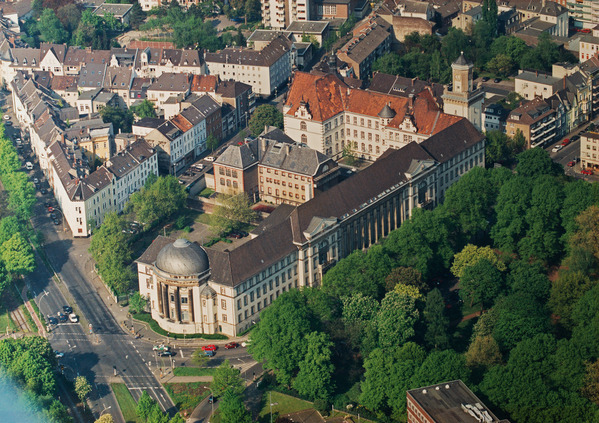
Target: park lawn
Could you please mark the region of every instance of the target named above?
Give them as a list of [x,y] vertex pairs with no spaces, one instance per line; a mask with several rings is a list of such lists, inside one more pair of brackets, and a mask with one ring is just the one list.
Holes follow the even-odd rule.
[[189,367],[175,367],[174,372],[174,376],[213,376],[217,368],[211,368]]
[[202,213],[195,218],[195,222],[202,223],[207,225],[211,225],[211,215],[206,213]]
[[206,382],[193,382],[189,383],[168,383],[163,385],[172,400],[175,404],[182,416],[186,417],[190,415],[198,404],[209,394],[209,390],[206,386],[209,384]]
[[[272,407],[273,416],[277,412],[279,416],[298,411],[313,408],[313,403],[274,391],[270,391],[270,399],[274,405]],[[259,414],[259,421],[269,421],[270,412],[269,401],[269,391],[265,392],[264,406]]]
[[120,408],[126,423],[142,423],[138,418],[136,413],[136,409],[137,405],[135,401],[131,395],[125,384],[121,383],[112,383],[111,387],[117,399]]
[[9,314],[5,306],[5,302],[4,301],[0,301],[0,332],[5,332],[7,327],[13,328],[14,324],[11,319],[10,320]]

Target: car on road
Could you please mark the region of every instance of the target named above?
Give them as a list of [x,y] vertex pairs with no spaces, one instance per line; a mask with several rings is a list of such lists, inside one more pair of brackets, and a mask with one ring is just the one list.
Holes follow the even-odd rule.
[[46,201],[44,204],[45,207],[48,208],[53,205],[52,204],[50,201]]
[[40,192],[43,196],[44,195],[48,192],[47,191],[45,188],[41,188]]
[[160,351],[158,352],[169,351],[170,349],[170,347],[163,344],[158,344],[160,345],[154,345],[153,347],[153,351]]
[[576,163],[573,159],[571,162],[570,160],[567,164],[568,167],[572,167],[575,166]]
[[66,315],[61,312],[59,312],[57,313],[58,319],[61,323],[64,323],[68,321],[68,319],[67,315]]
[[33,170],[33,164],[29,161],[25,163],[25,168],[28,170]]
[[581,172],[581,174],[586,175],[593,175],[593,171],[590,169],[583,169]]
[[57,358],[62,358],[64,357],[64,353],[60,352],[55,352],[56,359]]
[[217,347],[215,345],[211,344],[211,345],[202,346],[201,349],[205,351],[213,351],[217,350]]
[[494,81],[494,83],[498,83],[502,81],[501,80],[500,78],[495,78]]
[[571,141],[573,142],[578,140],[580,137],[580,135],[575,135],[571,137]]
[[56,226],[60,225],[60,221],[57,219],[53,219],[53,221],[54,225],[58,225]]
[[489,81],[490,77],[486,76],[482,78],[482,82],[486,82]]
[[212,156],[208,156],[204,159],[209,162],[212,162],[216,159]]
[[54,212],[52,213],[50,213],[50,218],[53,220],[55,220],[57,216],[56,215]]
[[551,151],[555,153],[556,152],[560,151],[563,147],[563,145],[555,145],[557,146],[553,147]]
[[75,323],[77,323],[79,320],[78,316],[74,313],[70,313],[72,314],[69,314],[69,318],[70,322]]
[[234,349],[239,347],[240,345],[239,343],[235,342],[229,342],[231,343],[227,343],[224,347],[226,349]]
[[207,351],[204,351],[204,355],[209,357],[213,357],[216,353],[215,351],[211,350]]
[[6,114],[3,116],[4,121],[5,120],[9,120],[11,119],[10,115]]
[[211,394],[208,398],[208,403],[211,404],[214,402],[214,398]]
[[562,145],[561,143],[562,146],[566,146],[570,143],[570,139],[566,138],[562,141]]
[[174,353],[173,352],[169,350],[165,350],[158,353],[159,356],[164,357],[170,357],[174,355]]
[[48,316],[47,319],[48,323],[52,325],[54,325],[58,324],[58,319],[52,316]]
[[39,184],[39,179],[37,178],[33,178],[33,183],[35,184]]
[[71,307],[67,305],[63,306],[63,311],[65,314],[69,314],[73,313],[73,311],[72,307]]
[[55,208],[52,206],[48,206],[47,210],[51,213],[55,211]]

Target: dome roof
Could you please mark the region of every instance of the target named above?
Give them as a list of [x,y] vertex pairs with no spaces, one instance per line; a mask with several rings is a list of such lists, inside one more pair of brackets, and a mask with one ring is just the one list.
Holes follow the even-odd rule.
[[384,119],[392,119],[396,114],[390,107],[388,104],[385,104],[385,105],[381,111],[379,112],[378,116]]
[[158,254],[155,265],[160,270],[169,274],[185,276],[189,276],[202,273],[209,270],[209,262],[208,257],[204,249],[196,243],[192,243],[186,239],[180,238],[173,243],[169,244],[162,248]]

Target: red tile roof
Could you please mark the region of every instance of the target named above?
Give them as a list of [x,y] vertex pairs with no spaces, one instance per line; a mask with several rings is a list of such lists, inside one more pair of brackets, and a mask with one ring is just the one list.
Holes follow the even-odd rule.
[[175,45],[171,42],[146,41],[133,40],[127,46],[128,48],[133,49],[137,48],[142,50],[149,47],[149,48],[170,49],[176,49]]
[[[410,107],[410,99],[374,92],[350,88],[336,76],[331,74],[323,76],[310,74],[296,71],[286,103],[290,108],[286,114],[294,116],[302,101],[306,103],[312,116],[312,120],[323,122],[344,111],[360,114],[367,116],[377,117],[379,113],[387,103],[396,114],[388,126],[396,128],[402,123]],[[443,113],[428,90],[424,90],[414,97],[412,112],[414,123],[418,129],[418,133],[432,135],[450,126],[463,118]]]
[[171,122],[181,130],[181,131],[186,132],[194,126],[184,117],[180,114],[179,114],[172,118],[171,117]]
[[218,81],[218,77],[214,75],[194,75],[192,80],[191,91],[194,92],[215,92],[217,87]]

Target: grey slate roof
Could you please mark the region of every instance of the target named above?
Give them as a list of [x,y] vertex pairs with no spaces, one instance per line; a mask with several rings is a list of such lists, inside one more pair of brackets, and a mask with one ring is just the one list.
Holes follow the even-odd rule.
[[287,27],[286,31],[297,33],[314,34],[321,34],[325,31],[329,24],[328,22],[324,21],[294,21]]
[[147,90],[154,91],[185,92],[189,90],[191,82],[188,74],[182,73],[162,73],[158,78]]
[[99,88],[103,87],[105,75],[105,71],[107,66],[106,64],[96,63],[88,63],[81,69],[78,82],[78,87],[83,88]]
[[133,4],[112,4],[104,3],[98,7],[93,13],[99,16],[104,16],[107,14],[112,14],[116,18],[121,18],[131,11]]
[[225,151],[219,156],[215,162],[215,164],[242,169],[246,169],[258,163],[258,140],[251,140],[240,146],[238,145],[229,145]]
[[205,59],[207,63],[213,62],[218,63],[231,63],[254,66],[270,66],[277,62],[283,55],[290,51],[291,46],[291,42],[283,36],[279,35],[265,47],[259,51],[251,49],[239,48],[227,48],[217,52],[206,52]]
[[270,143],[260,161],[261,165],[286,171],[311,176],[315,176],[323,163],[331,161],[329,157],[313,149],[299,145],[278,143]]

